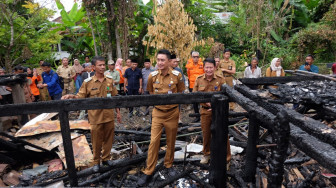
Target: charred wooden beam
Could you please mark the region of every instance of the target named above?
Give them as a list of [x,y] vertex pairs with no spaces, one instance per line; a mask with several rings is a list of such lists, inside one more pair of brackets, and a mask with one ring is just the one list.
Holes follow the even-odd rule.
[[68,113],[67,111],[60,111],[59,114],[60,123],[61,127],[61,131],[64,149],[67,167],[68,172],[69,176],[70,185],[73,187],[77,187],[78,185],[78,181],[76,171],[74,156],[72,144],[70,128],[69,124]]
[[250,85],[273,85],[279,83],[298,82],[305,80],[305,81],[310,80],[325,80],[325,78],[321,78],[317,76],[287,76],[285,77],[270,77],[252,78],[243,78],[239,79],[243,84]]
[[184,171],[175,176],[167,178],[167,179],[158,183],[152,186],[157,187],[165,187],[165,186],[170,184],[177,180],[186,176],[192,172],[194,170],[192,169],[188,169]]
[[114,96],[116,97],[96,98],[76,99],[52,101],[33,103],[26,104],[8,105],[0,105],[0,116],[8,116],[26,114],[36,114],[43,113],[58,112],[64,109],[68,111],[88,110],[97,109],[130,108],[128,107],[145,106],[161,105],[172,104],[186,104],[197,103],[210,102],[211,98],[214,94],[219,94],[222,92],[216,92],[212,93],[206,92],[195,92],[197,93],[181,94],[182,93],[174,94],[150,95]]
[[8,85],[21,84],[25,83],[27,81],[26,76],[27,78],[27,74],[18,74],[16,75],[4,75],[0,77],[0,86],[4,85],[6,86]]
[[336,130],[330,128],[326,125],[318,121],[303,115],[299,113],[294,110],[290,109],[287,108],[282,105],[276,104],[271,104],[266,102],[260,97],[254,93],[250,92],[248,88],[248,87],[241,85],[236,85],[235,88],[236,89],[247,97],[251,99],[261,106],[265,109],[273,114],[276,114],[282,110],[284,110],[287,114],[291,114],[288,117],[289,121],[307,132],[313,135],[321,140],[330,144],[336,148]]
[[227,171],[226,173],[227,163],[226,159],[227,157],[227,149],[228,127],[228,123],[229,105],[228,98],[223,95],[214,95],[211,101],[211,105],[213,110],[212,115],[213,123],[211,126],[211,143],[210,147],[211,153],[210,152],[211,159],[210,163],[209,182],[216,187],[226,187],[227,183],[226,184],[227,178]]
[[244,117],[242,116],[246,117],[249,117],[249,113],[247,112],[238,112],[230,111],[229,114],[230,117]]
[[273,143],[274,143],[278,144],[276,148],[272,149],[272,153],[271,158],[269,161],[269,166],[268,183],[267,187],[269,188],[276,187],[281,187],[282,181],[283,181],[284,169],[284,161],[286,160],[287,156],[287,152],[289,144],[290,126],[289,128],[288,116],[286,112],[282,111],[277,114],[276,119],[277,120],[275,125],[274,126],[274,131],[272,135]]
[[124,174],[126,172],[130,169],[132,168],[129,166],[127,167],[119,168],[111,170],[102,174],[97,177],[90,179],[84,182],[79,183],[78,186],[81,187],[87,186],[97,182],[101,180],[105,179],[109,177],[112,179],[116,177],[118,175]]
[[247,143],[246,142],[242,142],[230,140],[230,145],[236,146],[239,147],[246,148],[247,147]]
[[258,105],[258,104],[242,95],[242,94],[238,92],[229,86],[225,85],[222,85],[222,87],[225,93],[234,101],[244,108],[246,111],[251,112],[256,112],[255,114],[257,119],[261,120],[263,123],[263,125],[273,125],[274,123],[275,116],[274,115],[269,113],[264,109]]
[[324,167],[328,169],[333,173],[336,173],[336,152],[335,148],[331,145],[327,143],[325,143],[313,136],[309,134],[308,134],[303,130],[296,126],[292,124],[290,124],[291,133],[290,135],[290,139],[292,143],[293,143],[302,151],[307,155],[315,160]]
[[247,182],[251,182],[255,183],[256,179],[255,178],[256,173],[257,163],[258,150],[256,146],[257,146],[259,138],[259,126],[260,122],[256,117],[255,112],[251,112],[249,116],[250,117],[249,121],[248,138],[247,146],[246,150],[246,154],[244,174],[244,180]]
[[209,188],[213,188],[213,186],[212,186],[204,181],[205,180],[202,180],[192,173],[188,174],[188,175],[191,179],[195,181],[201,185],[203,186],[201,187]]

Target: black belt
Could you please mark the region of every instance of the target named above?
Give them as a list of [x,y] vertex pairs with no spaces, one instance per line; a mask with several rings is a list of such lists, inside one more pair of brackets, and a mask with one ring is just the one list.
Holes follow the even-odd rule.
[[156,107],[153,107],[156,109],[162,112],[168,112],[173,110],[177,108],[179,106],[176,106],[172,108],[167,110],[163,110]]
[[203,106],[201,106],[202,108],[207,109],[211,109],[211,107]]

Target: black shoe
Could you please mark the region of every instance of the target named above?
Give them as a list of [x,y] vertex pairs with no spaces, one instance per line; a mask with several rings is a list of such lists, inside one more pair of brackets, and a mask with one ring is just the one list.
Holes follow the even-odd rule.
[[140,186],[141,187],[148,183],[149,183],[150,179],[151,181],[152,175],[150,175],[142,174],[140,178],[139,178],[137,182],[137,186]]
[[113,165],[113,161],[111,160],[106,160],[108,161],[104,161],[101,163],[105,166],[112,166]]
[[177,175],[177,173],[174,169],[173,167],[169,168],[166,168],[167,170],[168,175],[171,177],[173,177]]
[[92,169],[94,173],[95,173],[99,172],[100,168],[100,166],[101,165],[97,164],[95,165],[94,165]]
[[196,123],[200,122],[200,118],[195,118],[194,122],[193,120],[192,123]]

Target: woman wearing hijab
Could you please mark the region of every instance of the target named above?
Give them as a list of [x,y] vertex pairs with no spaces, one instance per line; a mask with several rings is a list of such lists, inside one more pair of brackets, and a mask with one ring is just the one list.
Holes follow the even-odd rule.
[[281,77],[285,76],[285,73],[281,65],[281,59],[277,58],[275,58],[271,61],[271,65],[268,69],[267,67],[266,73],[266,77]]

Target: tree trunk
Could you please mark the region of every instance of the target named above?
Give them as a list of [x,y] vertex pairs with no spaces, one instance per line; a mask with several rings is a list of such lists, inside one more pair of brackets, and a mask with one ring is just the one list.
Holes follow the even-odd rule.
[[117,51],[116,49],[117,57],[118,58],[122,58],[121,46],[120,42],[119,27],[119,25],[118,27],[116,23],[115,26],[116,24],[115,29],[116,43]]
[[114,16],[113,7],[110,6],[114,4],[113,3],[112,0],[107,0],[106,2],[107,18],[107,22],[108,44],[108,59],[111,60],[113,59],[113,55],[112,51],[113,47],[112,40],[113,40],[112,38],[113,32],[112,28]]
[[87,10],[87,15],[89,22],[92,34],[94,44],[95,56],[98,56],[98,52],[97,48],[95,35],[93,26],[90,18],[90,14],[88,8]]

